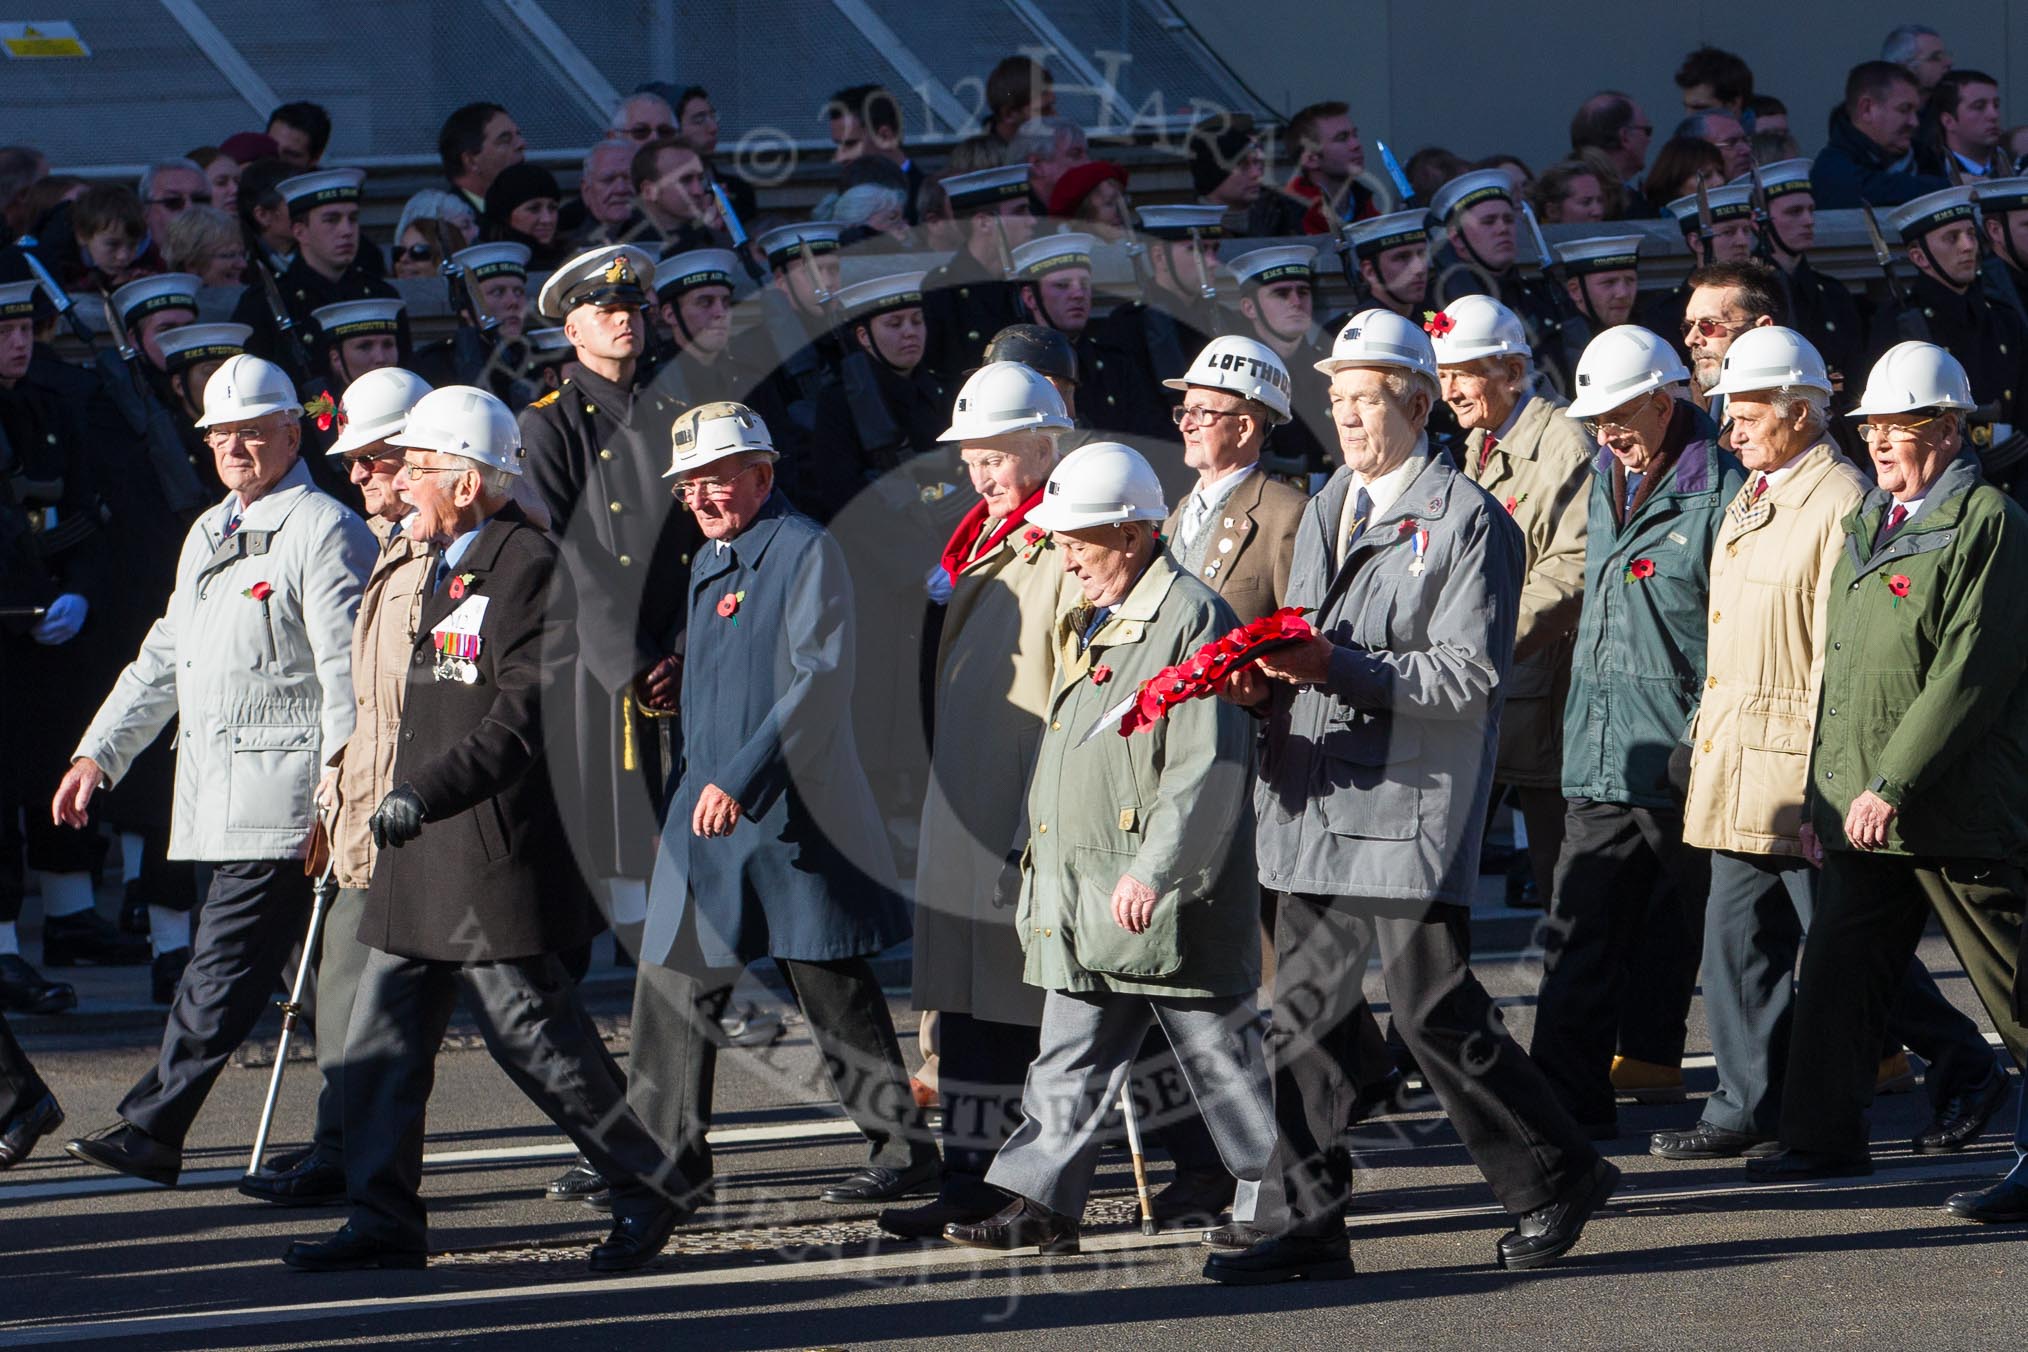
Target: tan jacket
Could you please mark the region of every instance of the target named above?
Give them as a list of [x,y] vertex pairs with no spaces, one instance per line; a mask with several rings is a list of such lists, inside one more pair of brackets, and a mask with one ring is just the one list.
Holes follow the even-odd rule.
[[[1280,606],[1287,587],[1296,530],[1308,499],[1302,493],[1258,469],[1238,484],[1216,513],[1207,536],[1203,558],[1194,575],[1222,597],[1244,623],[1250,623]],[[1182,498],[1163,525],[1164,539],[1176,540],[1187,496]]]
[[1832,572],[1844,539],[1841,523],[1866,494],[1867,482],[1855,465],[1827,440],[1812,448],[1756,503],[1750,500],[1755,474],[1729,505],[1715,542],[1711,566],[1708,660],[1705,688],[1691,725],[1692,766],[1685,812],[1685,844],[1752,854],[1796,855],[1824,659],[1823,642]]
[[410,538],[398,524],[374,517],[369,523],[381,547],[362,595],[353,633],[351,666],[357,719],[351,737],[327,763],[338,769],[340,806],[333,841],[336,880],[342,888],[365,888],[369,882],[375,853],[368,827],[370,815],[391,787],[405,689],[430,570],[429,547]]
[[1022,982],[1023,954],[1014,923],[1019,877],[1009,865],[1024,848],[1028,833],[1026,791],[1057,673],[1056,621],[1080,596],[1048,536],[1017,527],[1004,541],[959,571],[946,612],[936,667],[934,742],[917,857],[912,998],[916,1009],[969,1014],[997,1022],[1039,1027],[1043,992]]
[[1514,667],[1508,675],[1495,780],[1506,785],[1557,788],[1561,782],[1562,721],[1583,587],[1590,466],[1597,449],[1575,421],[1563,415],[1563,402],[1542,394],[1528,400],[1507,437],[1499,439],[1482,469],[1479,456],[1487,433],[1474,429],[1465,442],[1466,475],[1504,506],[1525,535],[1526,571],[1521,598]]

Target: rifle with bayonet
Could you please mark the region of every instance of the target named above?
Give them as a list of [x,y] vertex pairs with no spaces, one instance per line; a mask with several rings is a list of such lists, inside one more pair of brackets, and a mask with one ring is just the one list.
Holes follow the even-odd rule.
[[103,298],[107,328],[116,346],[95,351],[92,358],[100,370],[108,393],[131,432],[143,442],[166,503],[175,513],[197,512],[209,503],[210,497],[191,466],[189,455],[171,418],[151,390],[140,365],[140,357],[110,299]]
[[1148,246],[1139,239],[1135,224],[1138,220],[1126,189],[1122,184],[1120,198],[1127,227],[1128,255],[1134,271],[1141,302],[1148,355],[1157,379],[1168,378],[1167,373],[1180,377],[1187,369],[1174,316],[1154,302],[1150,285],[1151,271],[1146,260]]
[[1767,196],[1757,162],[1749,161],[1750,199],[1755,230],[1754,256],[1760,260],[1776,275],[1781,284],[1789,325],[1800,328],[1793,283],[1789,273],[1779,262],[1776,249],[1778,241],[1773,225]]
[[23,235],[15,241],[31,271],[76,338],[90,347],[95,346],[94,337],[78,312],[74,301],[48,270],[34,251],[40,242],[33,236]]
[[451,258],[445,258],[439,269],[447,284],[448,303],[457,321],[452,340],[453,365],[462,383],[478,385],[492,362],[497,344],[492,340],[500,321],[487,312],[469,269]]
[[711,187],[736,253],[749,277],[758,287],[768,280],[761,265],[753,256],[748,244],[749,236],[728,195],[720,183],[714,177]]
[[1928,342],[1932,340],[1926,317],[1911,301],[1894,270],[1894,256],[1881,231],[1872,205],[1862,199],[1862,218],[1875,259],[1885,279],[1890,299],[1896,310],[1895,321],[1897,331],[1907,340]]
[[1709,266],[1715,262],[1715,224],[1705,184],[1700,176],[1696,188],[1697,234],[1702,265]]
[[287,307],[273,273],[261,259],[250,259],[248,266],[255,273],[277,334],[275,350],[279,363],[293,382],[300,386],[310,379],[314,364],[315,336],[307,331],[298,332],[295,321]]
[[[1519,205],[1520,212],[1529,229],[1532,243],[1538,255],[1540,272],[1549,285],[1548,308],[1554,319],[1561,360],[1544,359],[1552,368],[1550,374],[1567,390],[1573,388],[1574,372],[1593,335],[1590,322],[1570,298],[1566,270],[1549,247],[1530,204],[1523,200]],[[1536,350],[1541,351],[1543,345],[1538,341]]]

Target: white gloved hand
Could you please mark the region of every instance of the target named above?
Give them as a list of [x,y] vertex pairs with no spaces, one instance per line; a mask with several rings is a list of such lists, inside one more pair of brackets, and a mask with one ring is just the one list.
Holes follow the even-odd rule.
[[62,594],[49,604],[43,617],[30,632],[37,643],[53,646],[67,643],[76,637],[85,622],[88,611],[88,602],[83,596],[76,594]]
[[945,567],[940,561],[925,578],[925,588],[928,596],[933,603],[940,605],[948,604],[954,590],[954,585]]

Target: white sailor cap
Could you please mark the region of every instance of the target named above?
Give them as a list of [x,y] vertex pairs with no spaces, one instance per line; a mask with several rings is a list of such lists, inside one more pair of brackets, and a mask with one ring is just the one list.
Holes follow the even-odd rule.
[[543,318],[559,323],[580,305],[644,307],[656,273],[656,262],[646,251],[630,244],[598,247],[579,254],[559,265],[544,283],[538,295],[537,312]]
[[0,284],[0,322],[33,318],[38,308],[36,297],[40,282],[32,278],[28,280],[4,284]]
[[532,253],[528,246],[510,240],[480,244],[456,251],[449,259],[452,263],[464,269],[475,282],[507,275],[526,277]]
[[1498,198],[1514,203],[1513,181],[1503,169],[1486,169],[1466,172],[1445,183],[1432,195],[1429,212],[1439,223],[1447,223],[1458,214],[1483,202]]
[[181,272],[171,272],[149,275],[123,285],[112,293],[111,302],[123,325],[130,328],[140,319],[163,310],[178,309],[190,311],[194,316],[198,309],[197,293],[202,284],[197,275]]
[[[1732,183],[1705,190],[1713,222],[1752,217],[1751,186]],[[1698,196],[1694,193],[1669,201],[1665,210],[1685,233],[1697,230],[1699,223]]]
[[921,306],[923,302],[922,283],[926,272],[919,270],[865,280],[840,289],[835,298],[850,319],[857,320],[896,310]]
[[281,180],[275,189],[293,211],[304,210],[335,203],[356,203],[361,199],[365,170],[353,168],[323,169]]
[[955,213],[991,208],[1003,201],[1027,197],[1029,190],[1029,170],[1024,162],[945,177],[939,181],[948,198],[951,210]]
[[1961,185],[1923,195],[1893,209],[1888,218],[1888,224],[1897,231],[1904,243],[1919,243],[1930,231],[1959,219],[1971,219],[1974,214],[1972,185]]
[[757,241],[771,268],[779,271],[792,259],[801,256],[806,248],[812,256],[838,251],[841,226],[838,222],[821,221],[797,223],[778,227],[761,235]]
[[1241,285],[1264,286],[1290,280],[1314,282],[1314,262],[1317,251],[1309,246],[1289,245],[1255,249],[1224,261],[1224,266]]
[[164,332],[156,340],[168,372],[174,375],[206,362],[221,361],[244,354],[246,342],[253,334],[252,326],[237,323],[217,322],[184,325]]
[[2028,177],[2007,177],[1982,180],[1976,187],[1976,202],[1985,213],[2004,213],[2028,208]]
[[316,308],[310,313],[327,340],[335,342],[358,337],[397,333],[401,314],[405,305],[400,298],[371,298],[340,302]]
[[1086,233],[1067,232],[1032,239],[1014,248],[1010,256],[1015,275],[1020,278],[1036,279],[1057,271],[1073,268],[1091,269],[1095,237]]
[[1357,259],[1372,259],[1394,248],[1426,244],[1429,233],[1429,214],[1419,208],[1382,215],[1348,223],[1342,229],[1343,240],[1350,245]]
[[735,287],[735,275],[742,266],[733,251],[717,248],[690,250],[666,255],[657,262],[655,289],[658,298],[668,300],[692,290],[708,286]]
[[1200,238],[1215,239],[1223,236],[1225,208],[1216,204],[1161,204],[1136,208],[1136,214],[1140,231],[1152,237],[1175,240],[1189,239],[1194,234]]
[[1604,272],[1637,269],[1639,248],[1644,236],[1636,234],[1575,238],[1554,247],[1567,275],[1576,276]]
[[[1811,177],[1812,162],[1809,158],[1798,157],[1772,162],[1758,167],[1759,180],[1769,200],[1793,192],[1813,192]],[[1729,186],[1744,185],[1751,189],[1753,175],[1749,173],[1733,180]]]

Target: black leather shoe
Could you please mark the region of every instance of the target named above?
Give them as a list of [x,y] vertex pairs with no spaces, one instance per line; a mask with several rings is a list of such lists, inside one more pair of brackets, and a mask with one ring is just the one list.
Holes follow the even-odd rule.
[[1498,1267],[1508,1270],[1526,1270],[1546,1265],[1570,1250],[1578,1241],[1588,1220],[1617,1188],[1623,1175],[1610,1161],[1600,1159],[1587,1176],[1559,1200],[1521,1216],[1515,1229],[1498,1240],[1496,1255]]
[[998,1251],[1007,1251],[1034,1246],[1042,1255],[1066,1255],[1080,1252],[1079,1220],[1056,1212],[1027,1198],[1017,1196],[1004,1208],[985,1220],[972,1224],[952,1223],[945,1226],[941,1234],[945,1240],[962,1246]]
[[316,1147],[314,1143],[272,1155],[265,1162],[261,1172],[272,1175],[290,1172],[300,1167],[312,1159],[316,1154]]
[[590,1270],[597,1272],[616,1272],[633,1270],[646,1266],[655,1259],[666,1245],[684,1213],[670,1204],[647,1216],[618,1217],[608,1239],[593,1249],[589,1261]]
[[1213,1253],[1206,1261],[1202,1276],[1226,1285],[1258,1285],[1300,1280],[1340,1280],[1354,1276],[1357,1270],[1350,1256],[1348,1238],[1343,1233],[1329,1237],[1286,1235],[1263,1239],[1242,1251]]
[[1913,1153],[1927,1155],[1957,1152],[1976,1139],[1991,1118],[2008,1096],[2009,1078],[1996,1064],[1980,1084],[1970,1089],[1951,1094],[1938,1110],[1931,1126],[1913,1138],[1911,1145]]
[[171,1187],[176,1185],[180,1173],[181,1155],[179,1149],[157,1141],[133,1125],[121,1121],[92,1135],[67,1142],[65,1149],[74,1158],[113,1171]]
[[0,1170],[6,1170],[28,1156],[38,1141],[58,1128],[64,1120],[64,1115],[53,1094],[46,1092],[41,1098],[15,1115],[0,1128]]
[[1988,1223],[2013,1223],[2028,1222],[2028,1185],[2010,1175],[1987,1189],[1953,1194],[1943,1206],[1952,1215],[1965,1219]]
[[1813,1179],[1869,1176],[1875,1171],[1870,1156],[1848,1156],[1801,1150],[1785,1150],[1772,1155],[1747,1160],[1745,1173],[1749,1181],[1772,1183],[1799,1182]]
[[244,1176],[237,1187],[242,1194],[277,1206],[302,1207],[331,1205],[345,1201],[348,1196],[343,1168],[314,1155],[286,1172],[252,1174]]
[[1236,1193],[1237,1181],[1221,1170],[1217,1172],[1179,1171],[1171,1181],[1153,1194],[1150,1200],[1151,1216],[1159,1229],[1202,1228],[1217,1224],[1219,1216],[1231,1207]]
[[191,959],[192,951],[188,946],[157,954],[153,959],[151,975],[152,997],[154,1003],[165,1006],[173,1004],[183,974]]
[[932,1153],[903,1171],[871,1165],[855,1171],[839,1182],[824,1189],[820,1195],[821,1200],[830,1203],[845,1204],[889,1201],[934,1190],[941,1167],[939,1159]]
[[1199,1241],[1202,1246],[1229,1252],[1239,1252],[1250,1248],[1268,1238],[1268,1234],[1246,1222],[1231,1221],[1223,1225],[1203,1230]]
[[87,964],[103,966],[134,966],[148,963],[151,958],[151,945],[147,939],[121,934],[116,926],[93,910],[45,919],[42,939],[44,963],[52,968]]
[[37,1015],[61,1013],[75,1008],[78,1000],[74,988],[67,983],[50,981],[18,954],[0,955],[0,1012]]
[[980,1177],[965,1175],[946,1175],[936,1199],[916,1207],[886,1209],[879,1213],[876,1223],[887,1234],[903,1239],[920,1240],[941,1238],[946,1224],[976,1224],[989,1219],[1006,1207],[1011,1199],[1008,1193],[985,1183]]
[[544,1198],[549,1201],[563,1201],[580,1200],[608,1190],[608,1183],[584,1155],[579,1155],[573,1165],[545,1185]]
[[1730,1130],[1701,1121],[1688,1130],[1656,1132],[1651,1138],[1650,1155],[1679,1160],[1698,1160],[1766,1156],[1780,1149],[1775,1139]]
[[368,1269],[420,1269],[426,1267],[427,1255],[423,1251],[398,1248],[359,1234],[348,1223],[328,1240],[293,1242],[285,1253],[282,1261],[298,1271],[323,1272]]

